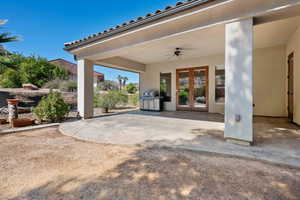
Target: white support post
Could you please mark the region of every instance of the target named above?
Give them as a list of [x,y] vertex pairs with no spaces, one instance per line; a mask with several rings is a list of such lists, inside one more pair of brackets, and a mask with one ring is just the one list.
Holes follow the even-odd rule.
[[80,59],[82,60],[78,60],[77,73],[78,81],[78,94],[77,101],[78,111],[81,117],[84,119],[92,118],[93,116],[93,68],[93,64],[91,61],[84,59]]
[[253,24],[253,18],[231,23],[226,25],[225,64],[226,84],[225,95],[225,138],[231,141],[242,142],[249,144],[253,142],[253,76]]

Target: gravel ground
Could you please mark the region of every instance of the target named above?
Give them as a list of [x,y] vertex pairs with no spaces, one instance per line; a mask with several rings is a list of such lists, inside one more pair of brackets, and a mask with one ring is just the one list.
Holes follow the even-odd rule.
[[202,199],[206,200],[215,199],[256,199],[300,199],[300,169],[295,169],[252,160],[229,157],[163,148],[151,147],[146,148],[99,144],[85,142],[61,135],[55,127],[45,129],[8,135],[0,136],[0,199],[131,199]]

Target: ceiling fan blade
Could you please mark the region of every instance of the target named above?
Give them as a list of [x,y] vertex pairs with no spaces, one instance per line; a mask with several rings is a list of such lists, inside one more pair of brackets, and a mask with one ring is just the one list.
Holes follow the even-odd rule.
[[184,51],[185,50],[196,50],[196,48],[180,48]]

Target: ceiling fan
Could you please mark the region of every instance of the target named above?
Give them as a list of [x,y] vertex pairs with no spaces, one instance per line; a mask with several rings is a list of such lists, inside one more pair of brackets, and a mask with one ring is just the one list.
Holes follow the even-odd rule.
[[183,51],[189,50],[193,50],[190,48],[184,48],[176,47],[173,52],[171,56],[167,55],[168,56],[169,56],[168,60],[172,59],[173,58],[182,58],[183,54]]

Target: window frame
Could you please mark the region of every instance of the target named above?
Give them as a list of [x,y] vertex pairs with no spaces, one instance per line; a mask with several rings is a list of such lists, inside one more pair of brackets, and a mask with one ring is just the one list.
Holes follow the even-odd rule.
[[223,65],[215,65],[214,76],[214,87],[215,85],[214,92],[214,100],[215,104],[221,105],[225,105],[225,100],[226,96],[225,98],[226,95],[224,90],[224,102],[217,102],[216,99],[216,91],[217,87],[216,80],[216,72],[218,67],[218,70],[224,70],[225,79],[224,82],[224,89],[225,91],[226,83],[226,75],[225,66]]
[[[172,84],[173,80],[172,79],[173,73],[171,72],[160,72],[159,75],[159,83],[160,85],[161,83],[161,75],[164,74],[170,74],[170,96],[168,96],[169,98],[169,100],[165,100],[164,98],[164,102],[172,102],[172,92],[173,94],[172,88]],[[161,93],[161,89],[159,84],[159,92],[159,93],[162,98]]]

